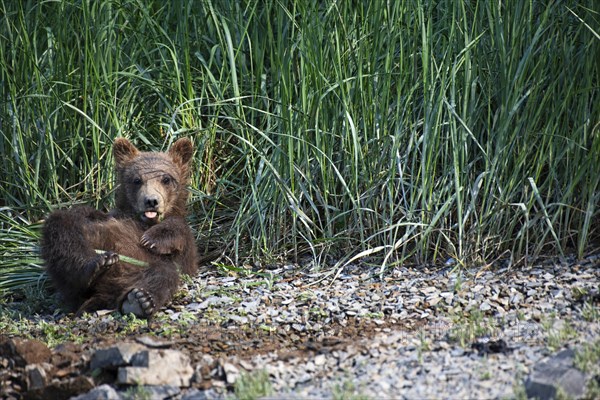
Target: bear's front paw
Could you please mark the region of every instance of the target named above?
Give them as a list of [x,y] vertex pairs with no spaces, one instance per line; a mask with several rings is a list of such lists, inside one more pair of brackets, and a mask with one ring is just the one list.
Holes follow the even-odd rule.
[[167,255],[172,254],[180,250],[175,239],[173,238],[172,234],[170,235],[166,232],[162,232],[158,229],[151,228],[143,234],[139,243],[143,246],[156,254],[163,255]]
[[120,307],[120,312],[123,314],[131,313],[140,318],[148,318],[155,312],[155,304],[151,295],[143,289],[139,288],[134,288],[127,294]]
[[113,265],[119,261],[119,255],[111,251],[106,251],[106,252],[99,254],[88,262],[88,267],[90,271],[89,285],[93,284],[96,279],[97,279]]

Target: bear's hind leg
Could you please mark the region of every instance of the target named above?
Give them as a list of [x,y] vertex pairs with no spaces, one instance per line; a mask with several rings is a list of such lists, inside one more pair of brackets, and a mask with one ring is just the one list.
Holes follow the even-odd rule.
[[115,253],[109,252],[101,254],[96,253],[94,244],[89,239],[90,234],[101,226],[103,220],[108,218],[105,214],[89,207],[77,207],[69,210],[59,210],[52,213],[48,216],[43,227],[41,243],[41,255],[44,260],[46,269],[51,278],[54,285],[59,291],[66,302],[73,308],[79,307],[83,299],[87,298],[90,286],[113,265],[118,261],[118,257]]

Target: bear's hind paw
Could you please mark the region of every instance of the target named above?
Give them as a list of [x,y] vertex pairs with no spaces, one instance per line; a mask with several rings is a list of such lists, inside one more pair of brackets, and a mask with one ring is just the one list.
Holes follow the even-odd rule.
[[155,304],[151,295],[143,289],[139,288],[134,288],[127,294],[120,307],[120,312],[123,314],[131,313],[140,318],[148,318],[155,312]]

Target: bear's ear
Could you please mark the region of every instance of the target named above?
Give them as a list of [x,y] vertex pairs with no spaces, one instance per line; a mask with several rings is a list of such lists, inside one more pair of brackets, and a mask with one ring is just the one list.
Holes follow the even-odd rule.
[[168,151],[169,156],[170,155],[174,162],[183,166],[189,163],[192,158],[194,150],[191,140],[188,138],[181,138],[176,141],[171,147]]
[[125,138],[118,138],[114,141],[113,148],[113,153],[117,167],[122,166],[127,163],[140,154],[139,150]]

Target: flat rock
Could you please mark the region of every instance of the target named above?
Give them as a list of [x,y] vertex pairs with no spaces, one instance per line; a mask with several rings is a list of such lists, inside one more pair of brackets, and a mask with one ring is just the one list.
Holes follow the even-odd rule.
[[118,369],[117,383],[122,384],[149,385],[162,385],[182,387],[189,387],[194,372],[188,356],[177,350],[164,350],[148,350],[137,353],[132,359],[132,366],[125,366]]
[[587,378],[585,374],[573,366],[575,352],[571,348],[560,352],[534,366],[532,373],[525,382],[526,391],[529,398],[537,398],[541,400],[552,399],[556,398],[559,387],[569,398],[579,398],[583,396],[586,385]]

